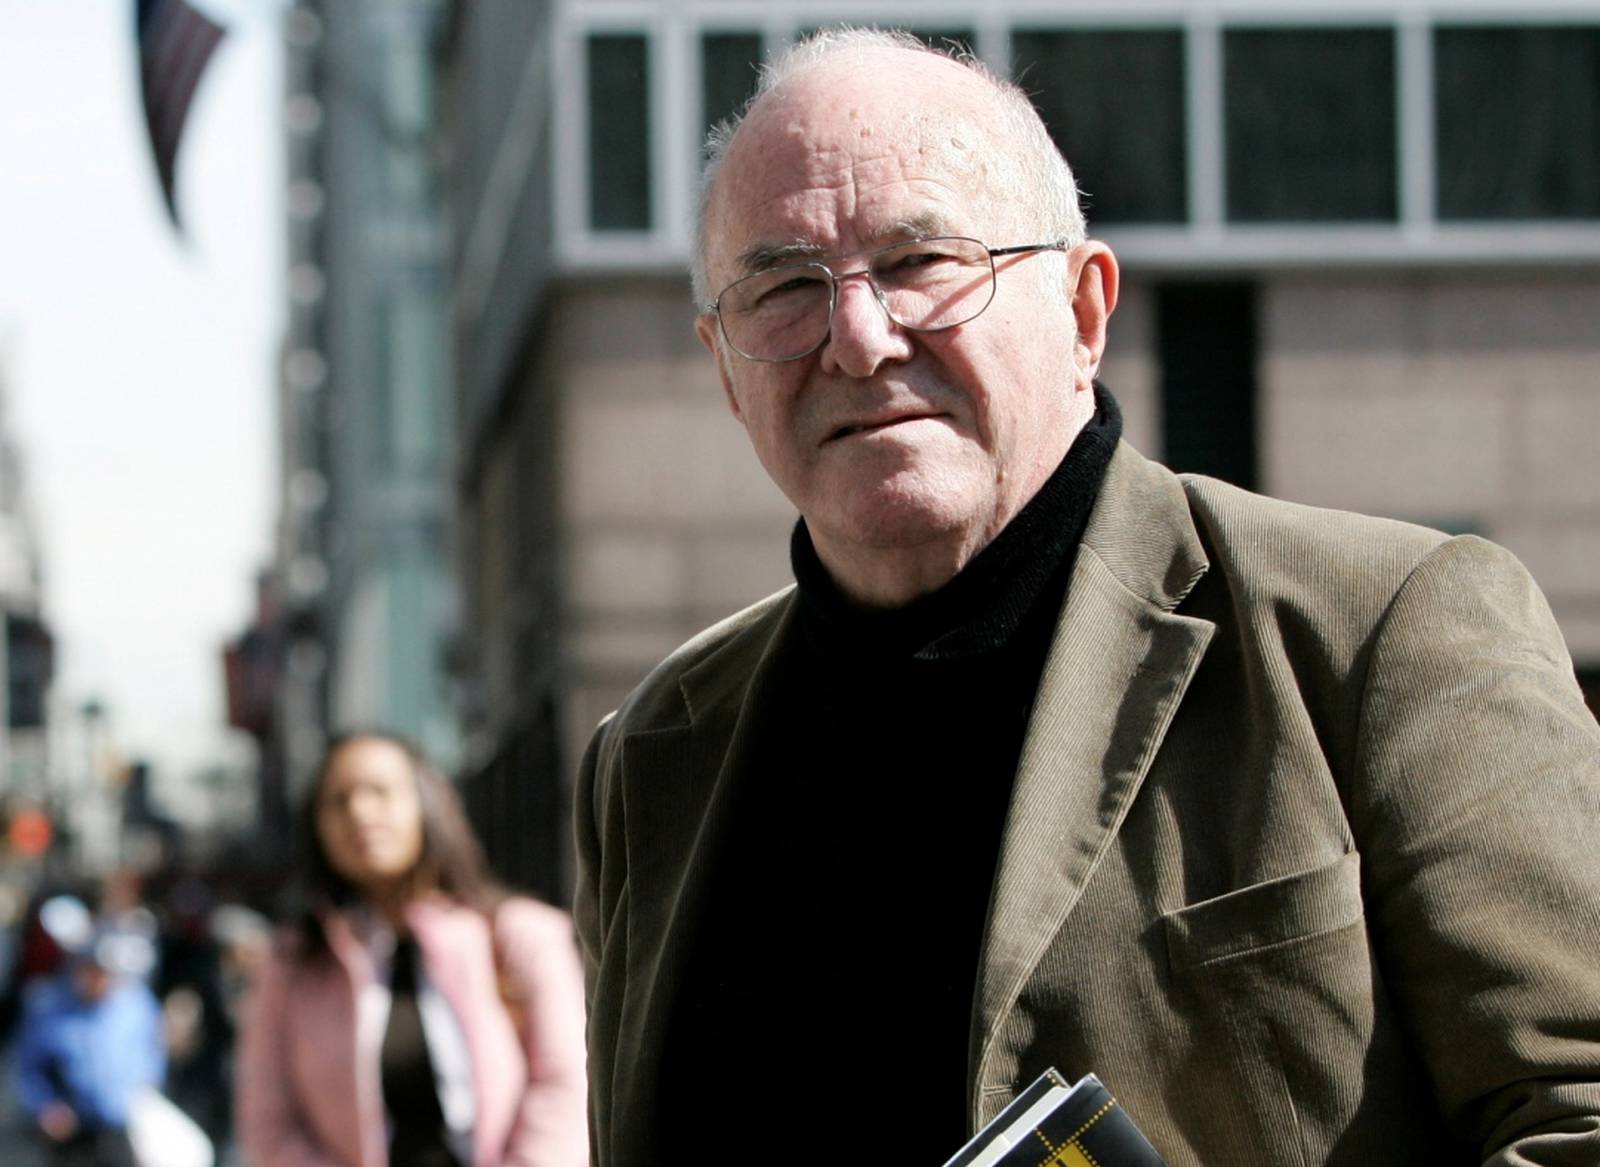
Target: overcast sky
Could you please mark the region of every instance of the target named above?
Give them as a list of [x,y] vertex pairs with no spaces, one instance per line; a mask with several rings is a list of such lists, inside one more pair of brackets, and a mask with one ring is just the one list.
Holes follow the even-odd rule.
[[127,753],[152,755],[171,776],[211,757],[223,742],[220,647],[253,612],[253,574],[270,554],[275,468],[274,367],[282,325],[282,145],[276,118],[282,80],[276,2],[198,0],[225,17],[231,27],[201,84],[179,156],[179,204],[189,232],[184,244],[165,218],[141,120],[131,0],[0,0],[0,380],[7,386],[6,423],[20,440],[44,561],[46,614],[58,636],[56,700],[72,710],[92,696],[105,701],[115,742]]

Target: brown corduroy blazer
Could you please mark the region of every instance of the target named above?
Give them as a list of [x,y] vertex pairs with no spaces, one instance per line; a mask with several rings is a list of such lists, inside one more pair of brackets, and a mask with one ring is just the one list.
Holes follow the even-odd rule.
[[[1120,446],[1087,529],[1040,684],[1004,831],[971,1019],[969,1124],[982,1124],[1045,1067],[1100,1075],[1171,1164],[1600,1164],[1600,731],[1581,700],[1561,638],[1539,590],[1511,555],[1482,540],[1266,499],[1208,479],[1176,476]],[[577,791],[578,925],[588,971],[592,1154],[606,1167],[651,1166],[660,1047],[716,842],[730,824],[728,807],[775,645],[787,633],[793,604],[784,592],[705,632],[665,661],[594,736]],[[835,1120],[870,1102],[843,1067]]]

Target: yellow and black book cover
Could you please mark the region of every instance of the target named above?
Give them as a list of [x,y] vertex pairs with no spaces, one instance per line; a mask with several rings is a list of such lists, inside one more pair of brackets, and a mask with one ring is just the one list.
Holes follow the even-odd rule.
[[1100,1080],[1090,1073],[1072,1086],[1055,1070],[1050,1068],[953,1157],[943,1167],[1166,1167],[1162,1159]]

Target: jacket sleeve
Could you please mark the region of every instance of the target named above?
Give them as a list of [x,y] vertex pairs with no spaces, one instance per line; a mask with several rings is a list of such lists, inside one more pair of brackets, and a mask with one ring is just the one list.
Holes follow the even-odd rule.
[[345,1167],[318,1146],[304,1122],[289,1074],[288,1032],[283,1025],[289,986],[289,969],[285,960],[276,956],[257,972],[244,1013],[238,1049],[235,1106],[240,1142],[252,1167]]
[[574,919],[582,957],[586,1008],[588,1017],[588,1068],[590,1083],[587,1107],[591,1162],[597,1164],[606,1158],[606,1124],[609,1111],[610,1053],[603,1030],[607,1021],[598,1013],[596,993],[604,941],[603,919],[610,913],[603,905],[600,798],[598,787],[608,733],[615,725],[614,715],[599,725],[584,755],[575,792],[575,847],[577,858],[577,876],[574,900]]
[[1465,537],[1442,544],[1413,570],[1376,632],[1363,699],[1350,811],[1361,847],[1378,954],[1449,1123],[1493,1167],[1600,1164],[1600,731],[1584,703],[1554,619],[1532,579],[1510,554],[1480,540]]
[[167,1054],[161,1005],[147,986],[140,983],[132,987],[129,1003],[133,1023],[134,1039],[128,1042],[126,1048],[129,1094],[142,1087],[161,1088],[167,1075]]
[[583,961],[586,997],[592,1006],[603,941],[602,929],[600,820],[597,785],[608,734],[615,721],[613,714],[598,727],[584,755],[575,794],[575,845],[577,860],[577,880],[574,898],[574,919]]
[[12,1080],[18,1101],[31,1118],[36,1119],[47,1106],[63,1101],[48,1072],[50,1057],[44,1040],[52,1022],[55,985],[39,985],[24,999],[23,1018],[12,1051]]
[[528,1083],[505,1154],[504,1167],[580,1167],[588,1158],[585,1119],[584,1001],[582,972],[570,922],[565,913],[525,899],[513,899],[501,907],[497,923],[497,942],[505,974],[516,981],[523,1006],[520,1037],[527,1060]]

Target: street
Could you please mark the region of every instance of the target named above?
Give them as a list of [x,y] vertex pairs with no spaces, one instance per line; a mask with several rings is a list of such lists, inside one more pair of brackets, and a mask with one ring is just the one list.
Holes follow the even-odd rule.
[[[0,1163],[8,1167],[43,1167],[46,1161],[43,1149],[31,1134],[25,1117],[16,1106],[8,1077],[0,1083]],[[5,1070],[9,1076],[9,1065]]]

